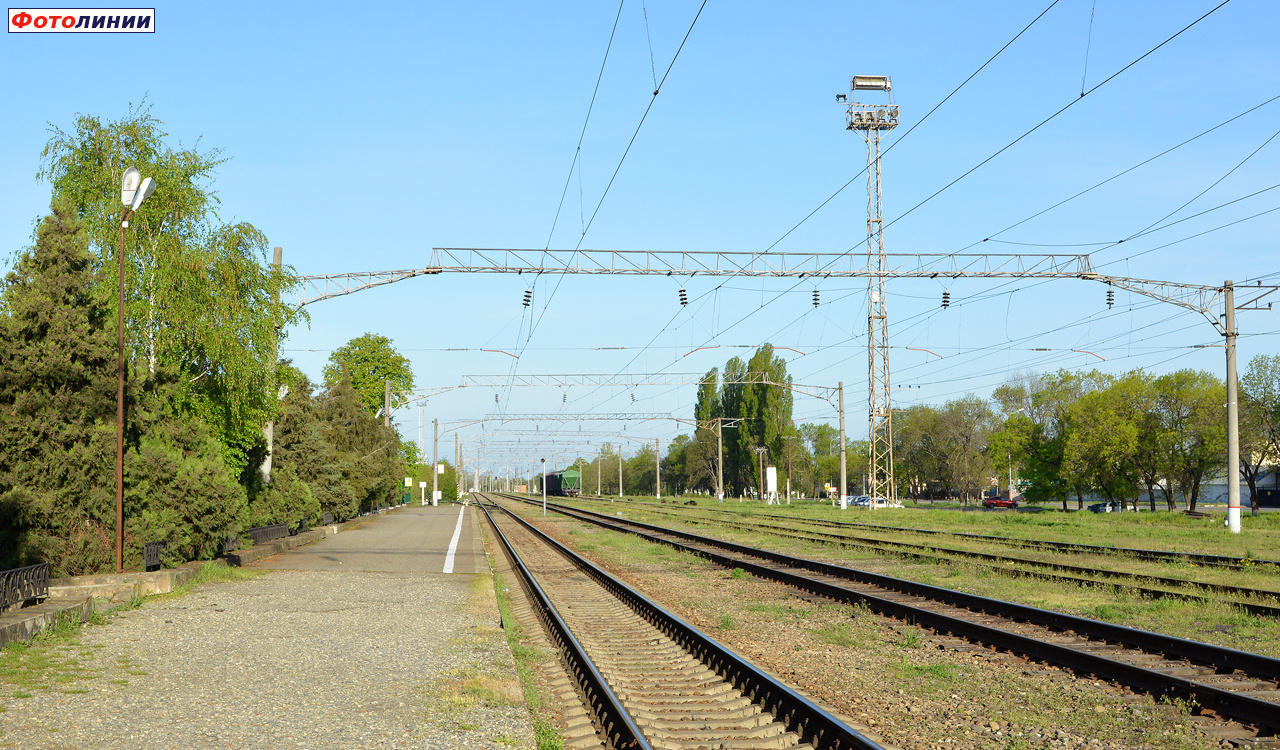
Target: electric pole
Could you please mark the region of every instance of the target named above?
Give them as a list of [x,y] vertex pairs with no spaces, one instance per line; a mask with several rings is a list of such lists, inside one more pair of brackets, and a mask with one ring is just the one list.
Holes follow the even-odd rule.
[[723,502],[725,496],[724,489],[723,466],[723,441],[722,437],[723,419],[717,418],[717,434],[718,448],[717,475],[718,501]]
[[846,464],[845,410],[844,409],[843,386],[842,380],[838,385],[840,457],[840,471],[839,502],[842,510],[847,508],[845,487],[847,479]]
[[1235,322],[1234,286],[1232,281],[1228,280],[1224,283],[1224,333],[1226,353],[1226,370],[1228,433],[1227,478],[1228,490],[1228,502],[1227,523],[1230,533],[1241,533],[1239,434],[1238,415],[1238,391],[1236,349],[1237,332]]
[[660,475],[660,448],[659,439],[655,437],[655,482],[656,498],[661,500]]
[[786,497],[787,504],[790,505],[791,495],[792,454],[792,442],[795,436],[789,435],[786,438],[788,450],[787,451],[787,474]]

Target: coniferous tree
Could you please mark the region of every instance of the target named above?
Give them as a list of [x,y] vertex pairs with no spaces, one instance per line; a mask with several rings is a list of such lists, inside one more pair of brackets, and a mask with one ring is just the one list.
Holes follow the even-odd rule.
[[349,378],[343,377],[329,388],[319,402],[319,411],[324,424],[320,431],[333,451],[353,494],[354,513],[388,505],[394,502],[400,495],[405,468],[399,456],[400,438],[393,428],[384,426],[365,406]]
[[114,512],[112,470],[114,462],[115,361],[110,326],[114,321],[107,309],[93,297],[92,261],[83,229],[69,202],[59,201],[39,227],[35,246],[21,255],[5,282],[3,314],[0,318],[0,567],[50,561],[58,571],[95,569],[113,556]]
[[281,371],[288,374],[289,390],[280,405],[280,416],[276,423],[272,486],[298,481],[307,487],[309,498],[305,507],[291,506],[290,512],[311,522],[318,522],[325,513],[331,513],[335,518],[344,519],[352,515],[355,508],[353,492],[344,475],[343,466],[333,449],[323,437],[321,419],[313,385],[306,376],[286,362],[279,367]]
[[154,541],[167,541],[174,545],[170,552],[183,559],[207,559],[217,555],[220,542],[227,534],[249,525],[244,518],[245,492],[223,460],[223,444],[198,416],[181,408],[182,379],[165,365],[144,380],[142,368],[134,369],[138,384],[136,402],[130,401],[126,438],[124,511],[125,515],[126,564],[140,565],[143,544]]

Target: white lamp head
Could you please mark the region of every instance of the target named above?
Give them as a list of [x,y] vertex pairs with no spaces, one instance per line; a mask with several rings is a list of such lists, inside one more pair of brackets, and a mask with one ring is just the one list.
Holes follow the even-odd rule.
[[131,211],[137,211],[147,197],[149,197],[156,190],[156,183],[152,178],[148,177],[143,179],[138,187],[130,205]]
[[134,199],[136,191],[141,181],[141,176],[139,170],[133,167],[129,167],[125,171],[122,178],[121,187],[121,194],[122,204],[127,206],[131,205]]

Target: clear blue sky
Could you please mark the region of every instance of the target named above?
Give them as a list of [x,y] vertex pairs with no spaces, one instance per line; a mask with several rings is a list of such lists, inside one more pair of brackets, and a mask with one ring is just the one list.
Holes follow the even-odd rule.
[[[5,255],[30,243],[33,224],[48,207],[49,187],[34,180],[48,123],[67,128],[79,111],[114,120],[145,97],[176,142],[222,148],[232,159],[217,175],[223,217],[258,225],[302,275],[426,266],[431,247],[545,247],[618,5],[583,3],[233,4],[161,3],[151,35],[6,35],[1,46],[0,244]],[[1003,229],[1280,94],[1280,8],[1263,0],[1234,0],[911,214],[894,221],[957,177],[1214,7],[1218,0],[1151,2],[1063,0],[883,158],[885,235],[889,252],[1094,252],[1094,264],[1116,275],[1210,284],[1280,276],[1280,211],[1186,239],[1280,206],[1280,188],[1110,248],[1101,245],[1209,209],[1280,183],[1280,120],[1279,100],[1053,211],[996,236]],[[690,35],[582,246],[613,249],[763,250],[863,168],[866,148],[833,100],[855,74],[891,75],[903,123],[884,143],[897,140],[1051,2],[766,3],[710,1]],[[311,327],[289,331],[287,354],[317,381],[329,350],[367,331],[385,334],[411,359],[421,388],[454,386],[464,374],[531,373],[703,372],[766,341],[803,352],[782,351],[797,382],[846,386],[850,438],[866,437],[866,284],[858,279],[817,282],[823,305],[812,308],[813,281],[579,276],[538,280],[532,310],[520,306],[529,277],[448,275],[415,279],[310,306]],[[1187,348],[1221,341],[1203,317],[1122,292],[1108,311],[1103,285],[1081,281],[891,281],[889,295],[894,381],[896,404],[939,403],[971,392],[985,396],[1015,371],[1223,369],[1223,350]],[[551,247],[575,247],[649,100],[701,3],[690,0],[627,0]],[[694,388],[501,390],[501,409],[511,413],[670,412],[691,418]],[[861,251],[866,217],[866,182],[860,178],[777,246],[777,250]],[[473,389],[430,399],[426,419],[457,420],[494,412],[494,392]],[[1241,313],[1241,361],[1277,350],[1278,313]],[[797,399],[797,418],[833,422],[832,410],[821,401]],[[687,426],[629,425],[627,435],[670,438]],[[396,415],[406,434],[416,438],[418,411],[409,407]],[[622,431],[621,424],[584,423],[581,429]],[[684,286],[692,302],[680,311],[676,291]],[[529,317],[546,313],[527,342]],[[523,352],[517,361],[481,348]]]

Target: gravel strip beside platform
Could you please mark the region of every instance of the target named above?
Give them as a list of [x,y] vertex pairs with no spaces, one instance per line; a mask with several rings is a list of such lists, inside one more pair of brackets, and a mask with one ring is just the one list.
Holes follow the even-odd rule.
[[165,748],[408,748],[430,750],[533,747],[532,730],[501,629],[487,573],[473,583],[473,575],[277,571],[252,581],[205,585],[189,595],[155,600],[103,627],[86,628],[79,640],[95,650],[99,673],[73,686],[88,693],[38,693],[27,700],[0,695],[0,747],[41,748],[129,747],[145,750]]

